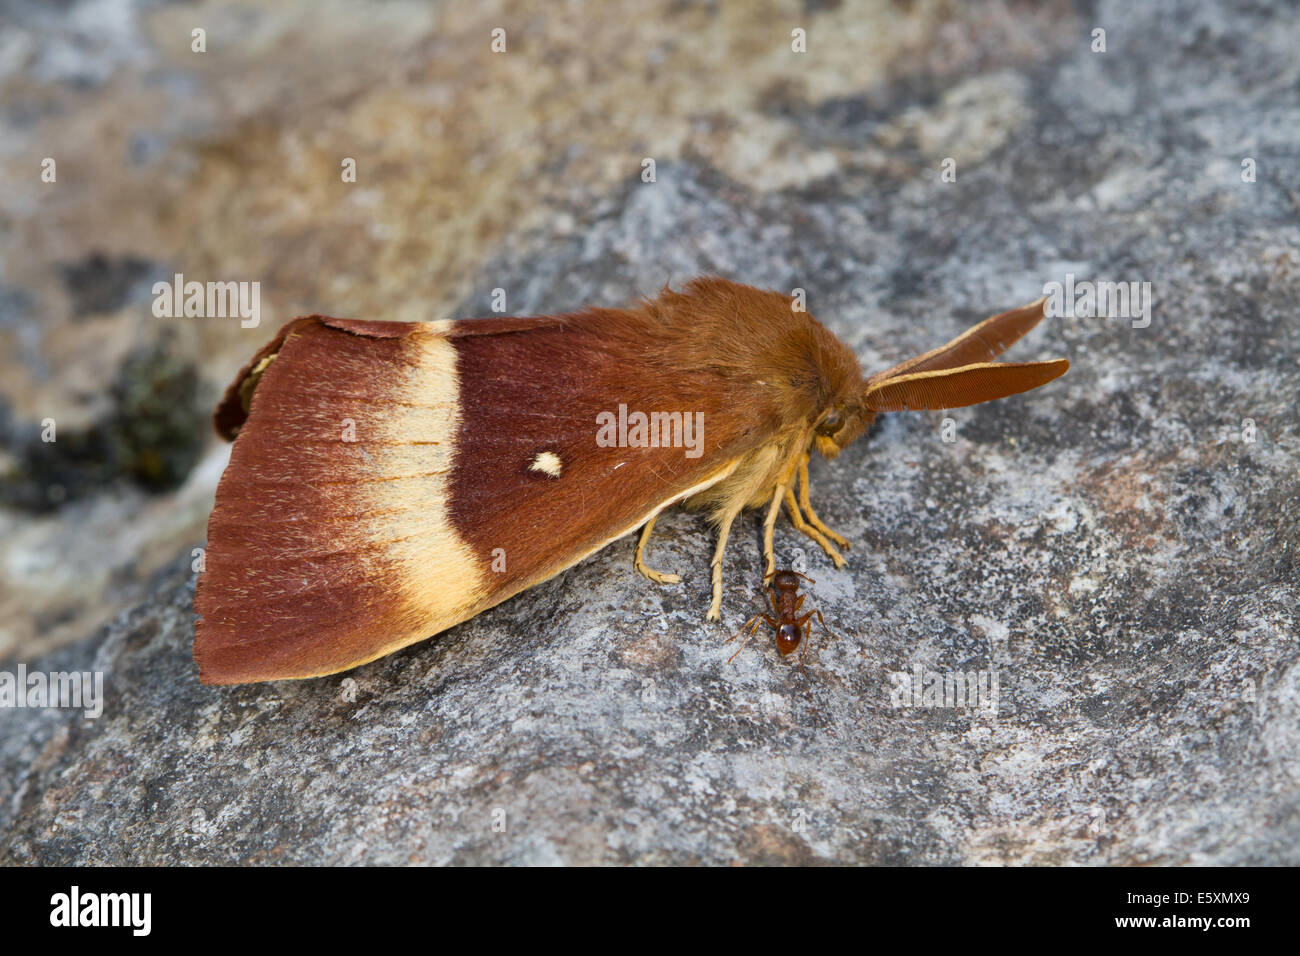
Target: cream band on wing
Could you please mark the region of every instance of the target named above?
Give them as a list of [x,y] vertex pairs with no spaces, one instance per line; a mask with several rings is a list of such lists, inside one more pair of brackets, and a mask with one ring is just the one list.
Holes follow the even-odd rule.
[[382,431],[369,451],[375,458],[373,473],[386,479],[361,486],[367,509],[373,511],[367,531],[373,543],[384,543],[385,562],[390,562],[398,578],[392,582],[403,600],[390,645],[375,657],[425,638],[467,617],[489,591],[485,568],[451,522],[449,489],[460,421],[455,346],[442,334],[450,323],[428,323],[428,330],[406,337],[404,363],[388,385],[388,400],[382,420]]

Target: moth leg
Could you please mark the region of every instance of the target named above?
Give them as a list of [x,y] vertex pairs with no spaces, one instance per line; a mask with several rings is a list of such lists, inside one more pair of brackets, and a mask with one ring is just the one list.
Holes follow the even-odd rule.
[[766,564],[765,569],[765,579],[769,578],[775,573],[775,559],[773,543],[774,531],[774,526],[779,513],[785,489],[783,485],[778,485],[770,505],[764,524],[764,530],[763,547]]
[[805,454],[801,461],[798,474],[800,490],[799,503],[808,523],[840,546],[846,549],[850,549],[850,542],[823,523],[813,510],[810,502],[809,455]]
[[719,537],[714,556],[711,563],[712,573],[712,601],[706,616],[706,620],[720,620],[720,611],[722,596],[722,561],[732,524],[740,510],[736,509],[725,514],[719,528]]
[[793,491],[787,487],[785,491],[785,502],[792,521],[796,529],[806,534],[822,547],[831,558],[836,567],[843,567],[846,563],[843,557],[829,540],[816,528],[804,521]]
[[650,580],[662,584],[673,584],[680,583],[681,579],[678,574],[660,572],[647,566],[643,560],[643,554],[657,519],[657,515],[651,517],[643,527],[634,555],[634,569]]

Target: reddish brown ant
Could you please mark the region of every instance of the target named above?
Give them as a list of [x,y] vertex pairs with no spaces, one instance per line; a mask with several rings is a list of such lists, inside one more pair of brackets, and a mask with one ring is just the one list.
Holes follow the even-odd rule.
[[[801,616],[796,616],[807,596],[798,594],[800,577],[810,584],[815,584],[814,580],[798,572],[790,570],[779,570],[772,573],[770,582],[764,581],[777,618],[762,614],[756,615],[744,624],[726,643],[730,643],[748,629],[749,633],[728,663],[735,659],[758,630],[760,623],[765,623],[776,630],[777,649],[782,656],[788,656],[803,643],[803,649],[800,653],[800,664],[804,667],[804,658],[810,637],[808,622],[815,614],[826,636],[834,638],[834,634],[827,628],[819,610],[811,609]],[[806,631],[809,637],[808,642],[803,641]]]

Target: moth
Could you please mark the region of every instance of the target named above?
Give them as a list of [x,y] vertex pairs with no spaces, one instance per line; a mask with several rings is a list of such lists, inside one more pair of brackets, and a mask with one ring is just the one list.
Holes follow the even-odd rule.
[[795,528],[817,542],[839,567],[847,541],[824,524],[810,506],[809,455],[835,458],[883,412],[963,407],[1037,388],[1066,372],[1067,360],[1014,364],[991,361],[1042,320],[1045,300],[989,318],[942,347],[865,378],[851,350],[786,295],[708,276],[622,309],[590,308],[572,314],[405,323],[308,316],[291,320],[239,371],[213,414],[217,433],[234,443],[209,522],[205,567],[197,582],[194,654],[203,683],[224,684],[319,676],[352,668],[432,636],[553,576],[639,528],[633,567],[652,581],[671,585],[681,578],[648,566],[645,552],[658,515],[678,503],[704,512],[718,533],[711,563],[710,620],[720,619],[724,552],[734,521],[746,508],[762,509],[765,571],[774,572],[773,529],[783,504]]

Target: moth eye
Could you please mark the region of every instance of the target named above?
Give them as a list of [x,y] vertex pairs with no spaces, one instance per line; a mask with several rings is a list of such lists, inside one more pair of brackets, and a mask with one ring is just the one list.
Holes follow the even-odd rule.
[[828,437],[832,436],[838,432],[843,424],[843,413],[837,408],[827,413],[816,426],[815,430],[817,434]]

